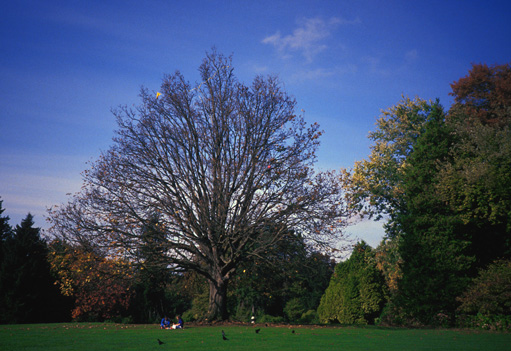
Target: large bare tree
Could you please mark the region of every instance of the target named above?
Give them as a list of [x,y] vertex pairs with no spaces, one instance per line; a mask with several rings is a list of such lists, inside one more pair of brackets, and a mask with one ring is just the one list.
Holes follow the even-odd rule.
[[84,187],[68,203],[49,213],[53,234],[64,239],[104,248],[111,255],[123,255],[136,261],[148,225],[154,226],[165,238],[159,242],[164,246],[165,264],[175,269],[193,270],[207,278],[210,286],[209,319],[227,318],[226,303],[227,284],[240,261],[251,256],[263,257],[267,249],[285,237],[290,228],[299,232],[313,244],[325,247],[342,238],[346,215],[339,178],[335,172],[314,172],[315,153],[321,131],[316,123],[309,126],[295,112],[296,101],[286,94],[276,77],[256,77],[250,87],[238,82],[233,72],[232,59],[214,52],[208,53],[199,69],[201,81],[193,86],[178,72],[164,78],[160,92],[154,94],[142,88],[142,104],[136,108],[122,107],[115,112],[119,126],[112,147],[99,158],[84,175]]

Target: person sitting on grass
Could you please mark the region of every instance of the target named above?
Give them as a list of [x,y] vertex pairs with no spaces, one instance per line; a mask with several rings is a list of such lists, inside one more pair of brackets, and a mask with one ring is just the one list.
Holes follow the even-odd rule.
[[170,321],[166,315],[161,321],[161,329],[169,329],[170,327]]
[[175,317],[177,318],[178,322],[177,324],[173,324],[172,329],[183,329],[184,327],[184,323],[181,317],[179,316]]

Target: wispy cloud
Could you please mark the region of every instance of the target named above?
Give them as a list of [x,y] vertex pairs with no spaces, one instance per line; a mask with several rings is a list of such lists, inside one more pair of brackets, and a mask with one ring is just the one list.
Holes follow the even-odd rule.
[[360,20],[348,21],[335,17],[325,20],[316,16],[316,18],[307,18],[303,19],[298,23],[298,27],[294,30],[292,34],[282,36],[279,30],[274,34],[263,39],[261,43],[273,45],[278,51],[280,55],[284,58],[290,57],[292,52],[300,52],[310,64],[315,56],[327,48],[325,41],[340,24],[355,24],[360,22]]

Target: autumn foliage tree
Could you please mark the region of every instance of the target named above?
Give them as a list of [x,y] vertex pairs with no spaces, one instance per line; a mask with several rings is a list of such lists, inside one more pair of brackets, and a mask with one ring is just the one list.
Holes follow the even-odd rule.
[[511,64],[493,65],[489,66],[486,64],[474,64],[468,75],[452,83],[451,86],[452,91],[450,95],[454,97],[454,103],[451,109],[451,114],[458,115],[462,114],[469,119],[477,119],[483,124],[503,126],[511,124]]
[[70,316],[76,320],[100,321],[118,317],[126,314],[132,294],[130,290],[132,283],[131,279],[133,274],[130,265],[126,262],[120,259],[104,257],[97,253],[82,247],[75,247],[55,239],[50,246],[49,261],[53,272],[57,277],[57,281],[61,294],[74,299],[74,307]]
[[[158,228],[164,233],[165,265],[178,270],[193,270],[208,279],[210,290],[208,319],[227,318],[226,298],[228,283],[240,262],[250,256],[259,256],[282,239],[289,227],[303,233],[307,241],[325,247],[340,237],[346,216],[339,179],[334,172],[314,173],[313,166],[321,132],[317,123],[307,126],[303,118],[295,114],[295,100],[286,94],[275,77],[256,77],[250,86],[240,83],[234,74],[231,59],[213,51],[207,55],[199,69],[201,83],[192,85],[178,72],[164,78],[160,92],[155,94],[144,89],[141,93],[142,104],[135,108],[122,107],[115,112],[119,127],[112,147],[100,157],[84,175],[84,190],[71,201],[51,214],[52,234],[74,242],[85,242],[103,249],[111,255],[121,254],[135,262],[142,239],[143,229],[155,213],[159,216]],[[274,227],[272,231],[265,230],[269,223]]]
[[403,97],[399,103],[383,111],[381,115],[376,122],[376,129],[369,133],[369,137],[373,142],[370,155],[367,159],[356,162],[352,171],[345,170],[343,179],[345,184],[350,206],[361,215],[367,215],[376,219],[387,218],[388,222],[386,231],[388,236],[397,236],[400,232],[399,223],[395,221],[395,217],[405,205],[403,183],[406,162],[418,137],[423,132],[434,102],[416,98]]

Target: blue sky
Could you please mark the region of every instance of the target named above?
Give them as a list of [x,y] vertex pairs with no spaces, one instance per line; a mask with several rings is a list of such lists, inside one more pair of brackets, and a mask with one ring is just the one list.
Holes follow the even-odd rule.
[[[411,0],[267,1],[129,1],[22,1],[3,3],[0,15],[0,195],[11,225],[19,224],[29,211],[35,216],[36,225],[45,228],[46,208],[67,201],[69,193],[80,191],[81,172],[109,146],[116,126],[111,109],[121,105],[139,104],[138,94],[142,85],[157,92],[163,76],[179,69],[191,83],[199,80],[197,69],[206,52],[214,46],[223,54],[233,54],[235,71],[240,80],[250,83],[257,74],[278,74],[288,92],[295,97],[308,122],[318,122],[325,131],[318,155],[318,169],[335,169],[352,166],[355,161],[367,157],[369,149],[368,135],[381,111],[399,102],[403,94],[428,99],[438,98],[446,108],[450,105],[450,83],[466,75],[472,63],[501,64],[511,62],[511,1],[468,0],[416,1]],[[376,247],[383,233],[380,224],[368,222],[347,229]]]

